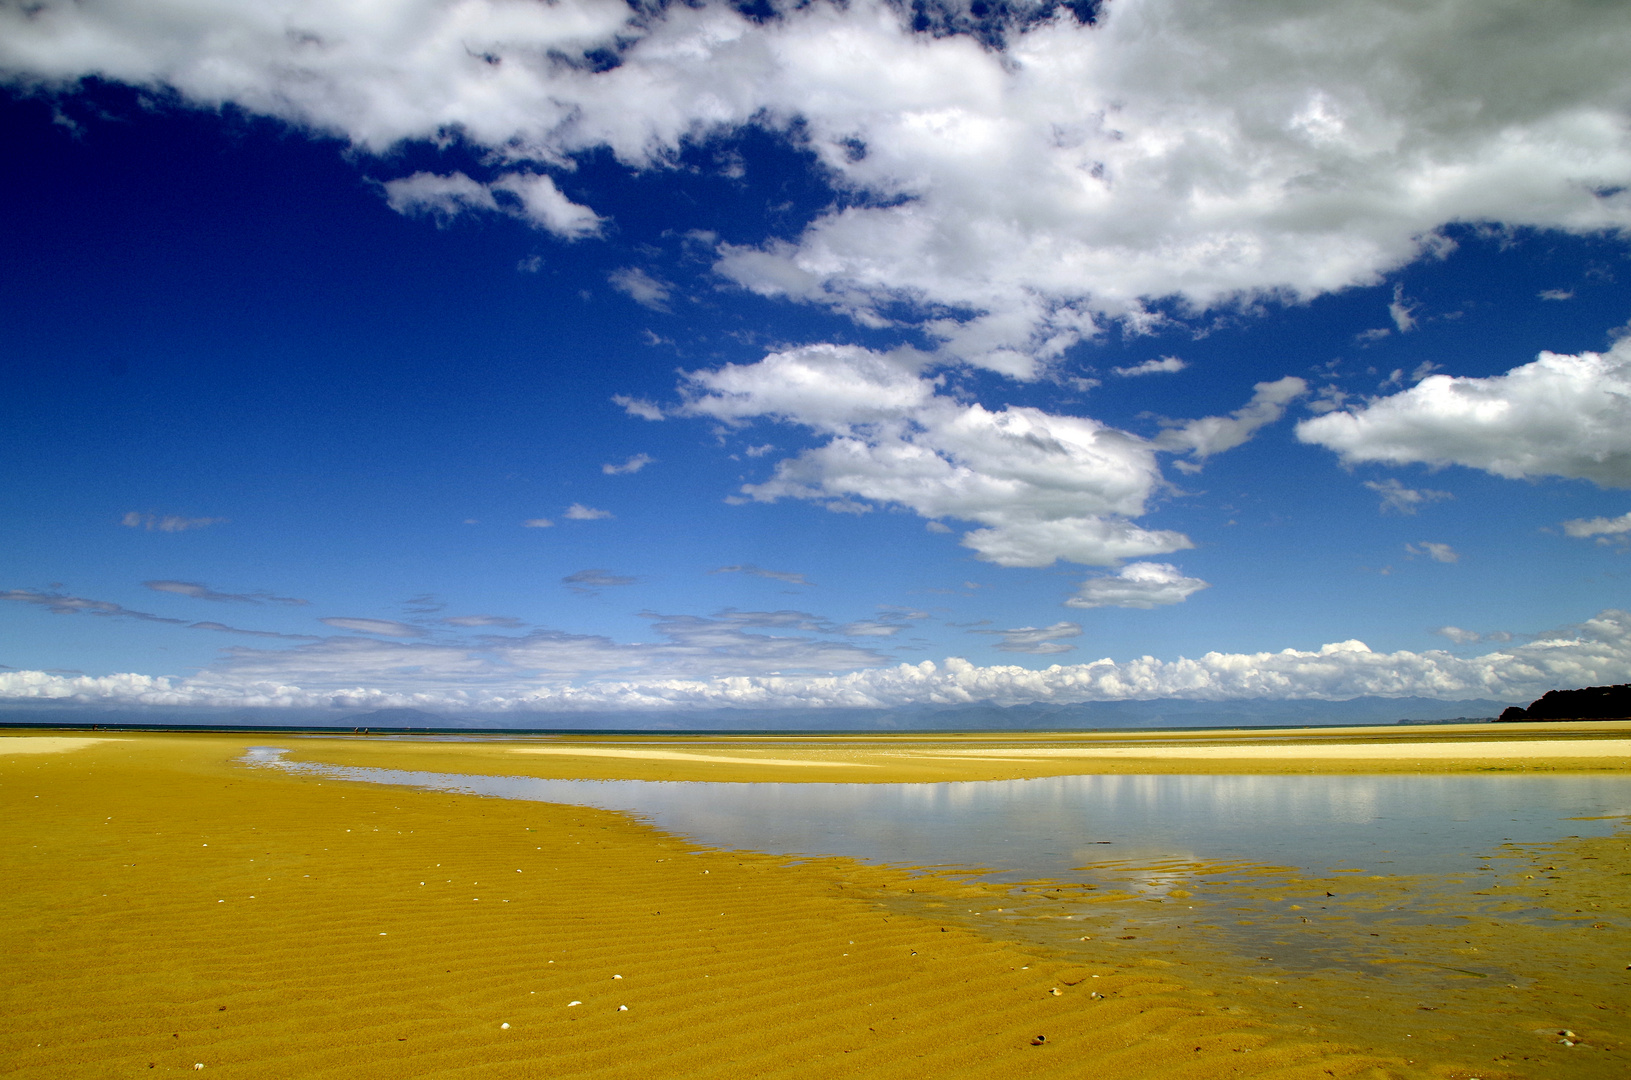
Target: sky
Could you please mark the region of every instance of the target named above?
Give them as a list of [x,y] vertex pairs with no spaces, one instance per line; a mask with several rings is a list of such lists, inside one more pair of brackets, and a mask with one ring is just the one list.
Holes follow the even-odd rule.
[[1108,0],[1101,4],[512,0],[45,0],[0,6],[0,366],[0,701],[191,707],[410,707],[475,714],[1129,700],[1345,699],[1369,695],[1525,702],[1550,689],[1631,680],[1631,66],[1631,6],[1591,2]]

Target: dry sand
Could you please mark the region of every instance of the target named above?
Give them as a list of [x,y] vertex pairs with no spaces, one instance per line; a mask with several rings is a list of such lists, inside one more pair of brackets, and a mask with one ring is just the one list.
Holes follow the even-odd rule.
[[[1466,928],[1467,947],[1507,952],[1463,961],[1472,990],[1443,986],[1444,964],[1393,978],[1293,975],[1230,951],[1222,933],[1169,921],[1127,934],[1127,902],[1098,902],[1103,934],[1060,933],[1071,897],[1047,882],[1026,889],[821,860],[707,851],[611,812],[315,780],[234,763],[259,738],[154,735],[101,740],[70,753],[0,753],[0,916],[7,942],[0,968],[0,1071],[12,1076],[91,1077],[205,1069],[248,1077],[1058,1076],[1189,1077],[1620,1077],[1627,1071],[1626,900],[1631,864],[1624,841],[1572,841],[1544,851],[1514,853],[1508,903],[1594,908],[1564,933],[1503,914],[1510,926]],[[295,743],[304,759],[476,772],[582,765],[723,779],[966,776],[972,770],[1088,771],[1082,760],[911,761],[900,743],[837,739],[825,755],[799,740],[711,741],[698,760],[519,755],[506,746],[320,739]],[[1215,872],[1185,904],[1213,923],[1244,898],[1289,923],[1330,891],[1329,882],[1237,867],[1228,885]],[[1411,955],[1436,959],[1450,942],[1409,921],[1385,929]],[[1365,885],[1377,898],[1402,887],[1429,894],[1444,883],[1375,880]],[[782,762],[816,758],[872,768],[832,769],[763,763],[772,750]],[[1008,737],[981,745],[1043,749],[1045,740]],[[1577,1030],[1582,1046],[1563,1047],[1552,1029]],[[1534,750],[1527,766],[1575,760]],[[966,914],[1017,905],[998,922]],[[1376,993],[1376,1009],[1353,1009],[1359,991]]]
[[109,740],[101,738],[85,738],[46,736],[19,736],[7,738],[0,738],[0,755],[59,753],[98,745]]

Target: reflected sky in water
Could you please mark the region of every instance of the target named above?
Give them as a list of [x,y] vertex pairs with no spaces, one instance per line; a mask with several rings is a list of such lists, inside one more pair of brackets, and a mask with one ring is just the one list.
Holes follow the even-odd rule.
[[593,781],[481,776],[282,762],[280,748],[251,750],[251,763],[333,778],[632,812],[664,830],[708,846],[783,854],[830,854],[895,865],[968,867],[988,870],[1005,879],[1068,878],[1085,865],[1173,859],[1265,864],[1310,870],[1363,869],[1394,875],[1465,870],[1504,841],[1532,842],[1611,833],[1617,821],[1576,819],[1631,815],[1631,777],[1615,775],[1097,775],[980,782],[886,784]]

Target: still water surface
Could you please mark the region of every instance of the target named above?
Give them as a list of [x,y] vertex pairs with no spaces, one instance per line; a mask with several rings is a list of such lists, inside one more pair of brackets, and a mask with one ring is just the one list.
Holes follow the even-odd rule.
[[1631,811],[1631,775],[1089,775],[998,781],[887,784],[594,781],[485,776],[285,762],[281,748],[263,747],[246,755],[251,764],[323,777],[631,812],[664,830],[710,847],[781,854],[838,855],[889,865],[978,868],[1001,880],[1082,878],[1082,867],[1171,861],[1266,864],[1314,872],[1351,868],[1396,875],[1468,871],[1506,841],[1529,843],[1610,834]]

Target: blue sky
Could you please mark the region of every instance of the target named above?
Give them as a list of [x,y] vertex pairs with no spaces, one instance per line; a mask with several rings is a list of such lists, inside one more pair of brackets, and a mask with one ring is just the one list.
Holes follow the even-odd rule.
[[628,7],[621,3],[157,4],[104,0],[0,11],[0,117],[11,165],[0,177],[0,354],[7,374],[0,434],[0,699],[174,705],[402,705],[470,711],[1397,695],[1525,701],[1549,688],[1631,680],[1626,541],[1631,537],[1631,82],[1621,55],[1631,11],[1597,4],[1343,5],[1110,2],[1093,19],[1044,7]]

